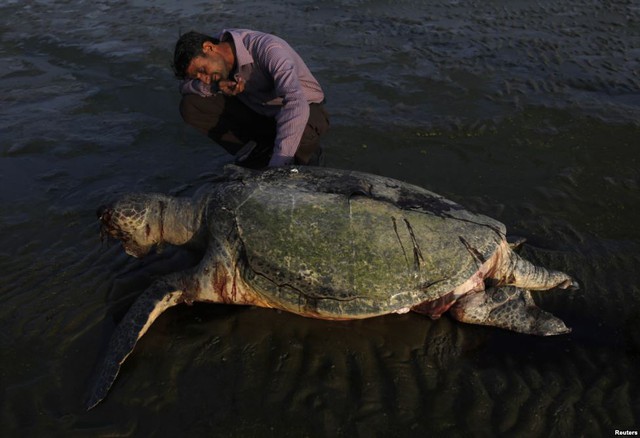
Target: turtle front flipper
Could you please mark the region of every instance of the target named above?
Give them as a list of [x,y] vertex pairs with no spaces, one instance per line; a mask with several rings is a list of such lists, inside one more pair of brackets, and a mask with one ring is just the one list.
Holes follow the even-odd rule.
[[116,328],[110,339],[104,360],[98,369],[94,377],[93,386],[85,405],[88,411],[96,406],[107,394],[116,378],[121,366],[134,348],[137,342],[145,333],[157,317],[167,309],[181,302],[183,292],[172,286],[173,282],[166,279],[157,281],[144,292],[134,303]]
[[450,312],[454,318],[462,322],[498,327],[522,333],[544,336],[564,334],[571,331],[560,319],[536,306],[531,294],[528,290],[512,286],[490,288],[482,292],[471,293],[461,298],[451,307]]

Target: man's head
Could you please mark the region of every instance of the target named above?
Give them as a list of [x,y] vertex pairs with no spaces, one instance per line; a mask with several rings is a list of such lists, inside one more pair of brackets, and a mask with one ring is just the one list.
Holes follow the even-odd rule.
[[219,40],[204,34],[193,31],[190,31],[182,35],[176,43],[174,53],[173,68],[175,76],[180,79],[185,79],[191,77],[189,73],[189,68],[193,60],[199,57],[205,58],[211,47],[218,44]]

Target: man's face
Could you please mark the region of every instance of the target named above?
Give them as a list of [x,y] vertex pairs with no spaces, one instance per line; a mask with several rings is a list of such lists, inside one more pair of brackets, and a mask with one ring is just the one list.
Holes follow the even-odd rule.
[[218,83],[219,81],[228,79],[229,71],[223,58],[219,53],[209,50],[205,50],[203,54],[194,58],[193,58],[186,71],[189,78],[197,79],[206,84]]

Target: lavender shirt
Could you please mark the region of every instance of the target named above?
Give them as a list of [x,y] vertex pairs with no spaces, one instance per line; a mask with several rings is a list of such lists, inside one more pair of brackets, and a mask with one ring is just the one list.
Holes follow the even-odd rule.
[[[324,94],[319,84],[301,58],[284,40],[273,35],[245,29],[224,29],[217,38],[223,41],[233,38],[236,55],[236,68],[235,79],[239,76],[246,81],[244,91],[237,96],[242,102],[257,113],[275,118],[277,125],[277,131],[273,153],[269,167],[280,166],[293,163],[294,157],[308,120],[310,103],[321,103],[324,99]],[[211,96],[212,92],[206,85],[194,79],[185,82],[181,89],[183,94],[194,93],[203,96]]]

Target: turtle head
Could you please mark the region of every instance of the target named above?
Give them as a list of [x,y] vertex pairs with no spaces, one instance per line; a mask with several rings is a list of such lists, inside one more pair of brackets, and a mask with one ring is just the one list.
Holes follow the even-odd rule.
[[163,221],[167,200],[165,196],[157,194],[128,194],[111,204],[105,205],[98,208],[97,213],[100,223],[100,232],[101,238],[113,238],[120,241],[126,253],[135,257],[140,258],[148,254],[154,246],[163,242]]

